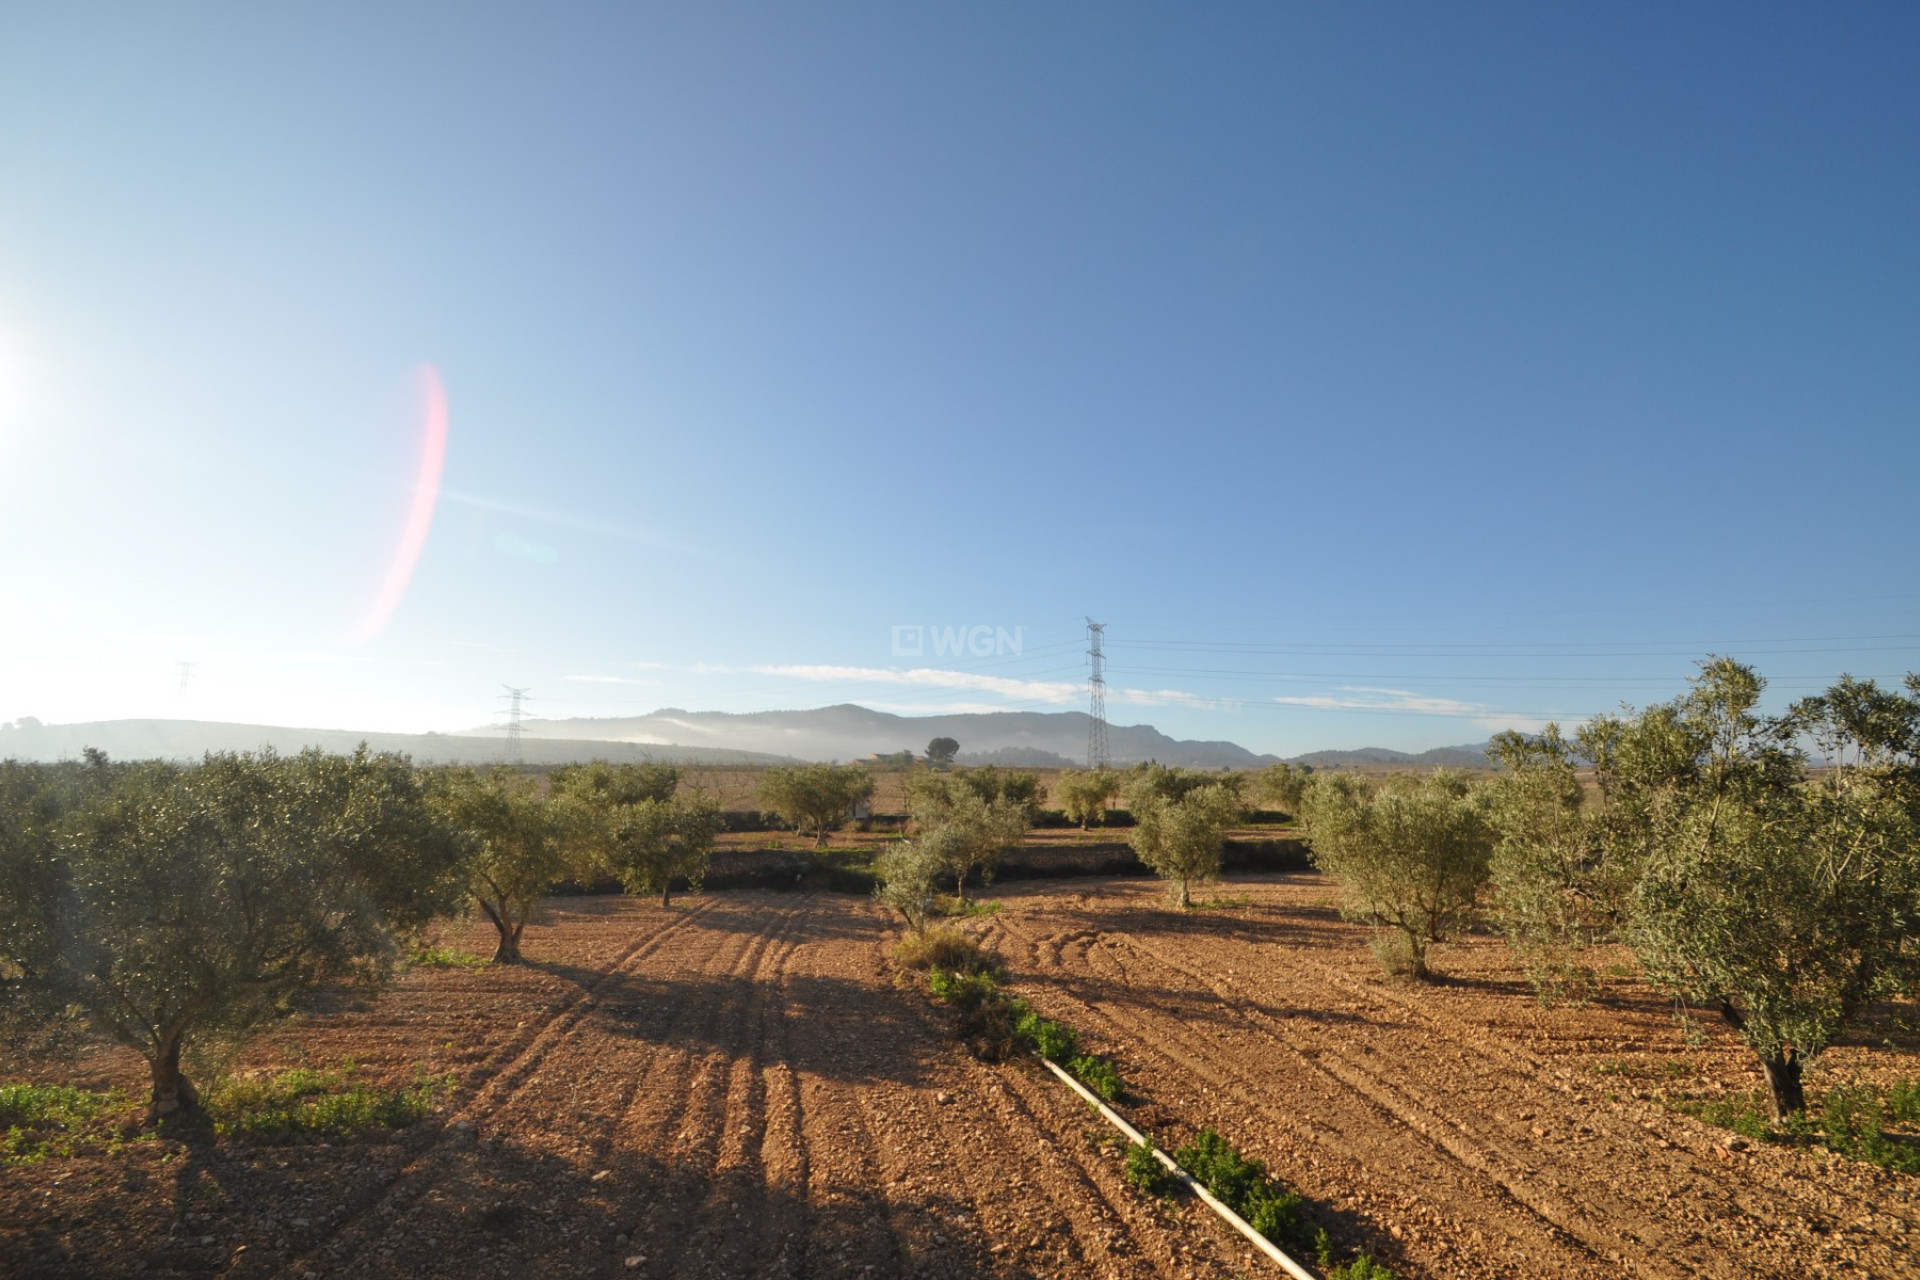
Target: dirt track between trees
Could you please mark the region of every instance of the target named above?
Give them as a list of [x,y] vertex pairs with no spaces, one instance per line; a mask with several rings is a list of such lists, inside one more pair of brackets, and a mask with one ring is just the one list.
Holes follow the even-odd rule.
[[[0,1276],[466,1277],[757,1276],[1127,1277],[1278,1274],[1195,1205],[1148,1202],[1126,1187],[1102,1126],[1053,1079],[1022,1064],[973,1063],[944,1034],[942,1012],[896,982],[886,954],[896,926],[868,900],[838,895],[738,893],[690,897],[670,911],[620,899],[564,899],[527,936],[524,968],[416,971],[376,1000],[302,1018],[253,1047],[244,1066],[326,1065],[351,1054],[369,1078],[405,1081],[417,1066],[459,1078],[445,1112],[408,1130],[325,1145],[167,1139],[0,1170]],[[1016,988],[1120,1063],[1140,1097],[1127,1108],[1170,1145],[1208,1122],[1302,1193],[1342,1250],[1367,1246],[1412,1276],[1894,1276],[1914,1274],[1920,1214],[1911,1180],[1793,1150],[1726,1151],[1719,1133],[1635,1095],[1664,1061],[1748,1088],[1738,1046],[1687,1047],[1664,1005],[1623,979],[1585,1010],[1540,1010],[1495,941],[1475,940],[1441,956],[1449,982],[1415,989],[1376,978],[1359,930],[1338,920],[1314,877],[1274,877],[1224,888],[1237,904],[1188,914],[1165,910],[1151,881],[1079,881],[1008,890],[1000,914],[967,923],[1005,953]],[[138,1086],[137,1064],[115,1055],[94,1063],[95,1077]],[[1839,1051],[1870,1071],[1886,1064],[1863,1049]]]

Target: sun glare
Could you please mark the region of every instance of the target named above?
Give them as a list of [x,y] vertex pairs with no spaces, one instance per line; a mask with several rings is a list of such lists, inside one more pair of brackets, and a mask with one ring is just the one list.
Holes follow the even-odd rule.
[[377,637],[385,628],[405,594],[425,546],[439,494],[447,444],[448,420],[446,397],[437,371],[432,365],[422,365],[418,375],[423,413],[421,449],[408,515],[379,594],[354,637],[362,642]]

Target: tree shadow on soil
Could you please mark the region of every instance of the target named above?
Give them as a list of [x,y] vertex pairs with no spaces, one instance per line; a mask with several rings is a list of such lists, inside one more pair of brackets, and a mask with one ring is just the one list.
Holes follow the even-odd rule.
[[1125,932],[1143,937],[1174,936],[1217,939],[1308,948],[1348,947],[1355,943],[1357,926],[1342,919],[1333,907],[1256,905],[1245,907],[1184,910],[1168,904],[1109,906],[1096,913],[1099,927],[1109,932]]
[[1113,1004],[1139,1004],[1179,1018],[1186,1023],[1209,1023],[1227,1027],[1243,1026],[1248,1012],[1283,1022],[1296,1018],[1323,1024],[1351,1024],[1390,1028],[1403,1025],[1394,1019],[1369,1016],[1337,1009],[1271,1003],[1243,994],[1228,1002],[1210,991],[1134,982],[1120,986],[1098,977],[1022,973],[1016,976],[1022,988],[1058,990],[1092,1007]]
[[241,1280],[310,1272],[371,1278],[557,1280],[561,1277],[822,1275],[923,1276],[954,1280],[1011,1280],[1036,1273],[981,1228],[966,1205],[939,1191],[845,1187],[818,1204],[805,1199],[803,1163],[796,1178],[782,1177],[775,1151],[762,1169],[761,1134],[746,1135],[724,1153],[718,1140],[702,1153],[674,1161],[626,1151],[583,1151],[566,1158],[527,1145],[423,1126],[401,1139],[419,1156],[430,1177],[379,1177],[380,1153],[399,1150],[390,1136],[293,1147],[192,1135],[160,1181],[121,1157],[91,1170],[112,1180],[109,1209],[78,1219],[49,1208],[7,1225],[0,1275],[66,1280],[217,1274]]
[[595,1007],[589,1015],[606,1034],[673,1048],[784,1064],[797,1073],[858,1082],[894,1081],[913,1085],[927,1077],[929,1060],[946,1047],[929,1039],[922,1023],[911,1017],[896,993],[870,983],[823,975],[787,974],[766,982],[747,975],[667,978],[548,965],[546,969],[583,985],[591,983]]
[[[868,899],[798,890],[772,899],[765,895],[723,894],[719,909],[702,913],[698,928],[732,934],[765,934],[778,927],[798,905],[803,907],[802,917],[786,927],[799,929],[805,940],[879,939],[892,923],[882,916],[856,914],[850,907],[867,904]],[[655,901],[639,920],[655,919],[663,925],[672,921],[679,912],[703,901],[699,898],[678,899],[663,911]]]

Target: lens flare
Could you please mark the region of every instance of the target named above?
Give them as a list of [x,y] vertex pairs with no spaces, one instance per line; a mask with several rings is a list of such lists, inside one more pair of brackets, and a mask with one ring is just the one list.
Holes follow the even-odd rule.
[[421,453],[408,515],[379,595],[353,638],[365,642],[381,635],[404,596],[423,551],[429,533],[441,485],[448,435],[448,412],[444,389],[437,371],[432,365],[421,365],[417,377],[424,409],[424,426]]

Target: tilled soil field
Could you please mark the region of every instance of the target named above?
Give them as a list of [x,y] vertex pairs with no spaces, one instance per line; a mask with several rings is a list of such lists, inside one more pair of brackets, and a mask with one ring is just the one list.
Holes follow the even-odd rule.
[[[670,910],[618,899],[568,899],[526,936],[524,968],[418,971],[368,1007],[302,1019],[249,1055],[253,1068],[356,1059],[371,1077],[405,1081],[417,1063],[463,1082],[446,1112],[395,1137],[282,1147],[234,1140],[140,1142],[111,1155],[79,1156],[0,1170],[0,1276],[150,1275],[417,1277],[1223,1275],[1246,1268],[1248,1250],[1194,1221],[1195,1208],[1144,1202],[1121,1182],[1118,1157],[1089,1140],[1093,1120],[1054,1080],[1028,1067],[974,1064],[946,1038],[940,1013],[914,991],[897,989],[885,959],[894,927],[870,901],[839,895],[710,894]],[[137,1063],[109,1067],[126,1087],[138,1088]]]
[[[375,1000],[303,1017],[250,1048],[241,1070],[358,1060],[364,1078],[404,1083],[418,1068],[459,1081],[440,1113],[407,1129],[321,1144],[174,1136],[0,1169],[0,1276],[890,1276],[1198,1276],[1277,1274],[1195,1204],[1147,1201],[1126,1186],[1103,1123],[1031,1065],[973,1063],[946,1037],[943,1012],[898,978],[886,959],[897,927],[869,901],[844,895],[732,893],[692,897],[670,910],[617,898],[561,900],[526,937],[526,967],[417,970]],[[967,923],[1005,954],[1016,989],[1119,1061],[1137,1096],[1127,1108],[1169,1146],[1209,1123],[1303,1194],[1341,1251],[1367,1247],[1411,1276],[1894,1276],[1918,1274],[1914,1181],[1800,1150],[1726,1147],[1723,1133],[1668,1111],[1649,1095],[1685,1066],[1685,1088],[1751,1087],[1752,1070],[1721,1034],[1690,1048],[1666,1006],[1623,978],[1584,1009],[1541,1009],[1495,940],[1476,939],[1442,954],[1447,982],[1414,988],[1378,978],[1359,930],[1336,919],[1325,883],[1305,875],[1231,884],[1229,904],[1188,914],[1165,910],[1153,881],[1083,881],[1006,891],[1000,914]],[[138,1063],[103,1054],[79,1082],[140,1087]],[[1835,1066],[1871,1074],[1897,1060],[1866,1047],[1836,1050]]]
[[[1920,1275],[1920,1182],[1811,1150],[1748,1144],[1663,1106],[1658,1095],[1757,1089],[1757,1062],[1724,1028],[1703,1023],[1690,1038],[1669,1005],[1626,977],[1609,982],[1590,1006],[1542,1009],[1497,938],[1474,938],[1438,953],[1444,981],[1419,985],[1385,979],[1365,949],[1365,932],[1338,919],[1330,886],[1305,874],[1226,886],[1230,906],[1188,913],[1166,910],[1158,884],[1126,881],[1013,891],[986,931],[1035,1005],[1079,1027],[1090,1044],[1117,1057],[1128,1080],[1152,1101],[1147,1116],[1175,1134],[1209,1123],[1315,1203],[1316,1216],[1349,1245],[1369,1248],[1409,1277],[1887,1277]],[[1860,1045],[1834,1048],[1810,1084],[1914,1071],[1914,1055]]]

